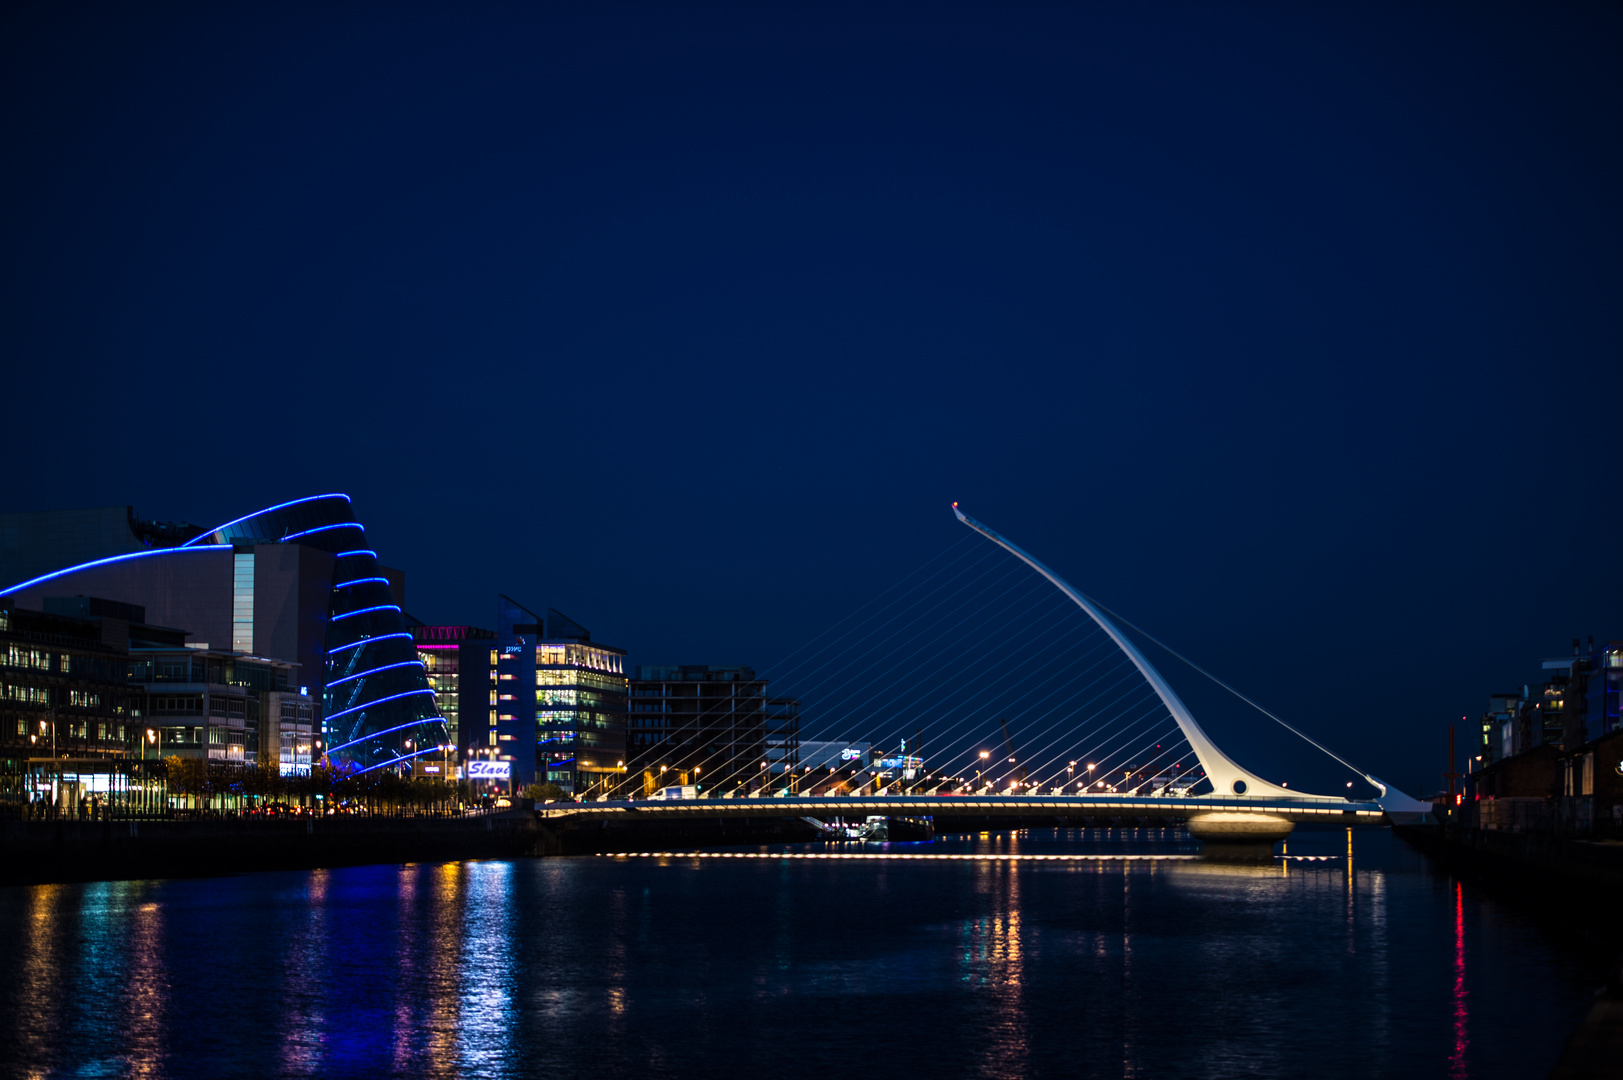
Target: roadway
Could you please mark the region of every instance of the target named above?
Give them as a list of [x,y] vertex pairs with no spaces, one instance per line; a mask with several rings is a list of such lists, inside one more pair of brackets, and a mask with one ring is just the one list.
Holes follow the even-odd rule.
[[1184,819],[1214,813],[1253,815],[1292,822],[1379,825],[1392,823],[1378,803],[1324,798],[1278,799],[1273,798],[1149,797],[1114,795],[1050,796],[787,796],[771,797],[539,803],[535,810],[542,818],[605,819],[747,818],[762,817],[860,818],[869,816],[1041,818],[1070,817]]

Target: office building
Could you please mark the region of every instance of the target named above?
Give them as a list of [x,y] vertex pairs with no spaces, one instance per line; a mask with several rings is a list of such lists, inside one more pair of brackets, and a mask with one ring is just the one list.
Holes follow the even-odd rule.
[[29,758],[122,758],[134,744],[137,721],[131,717],[125,674],[131,622],[141,622],[139,613],[122,608],[125,619],[92,619],[25,609],[0,599],[0,790],[6,799],[21,800]]
[[191,757],[210,761],[274,769],[281,775],[307,775],[320,755],[319,736],[314,727],[314,703],[298,684],[293,664],[226,651],[189,648],[182,644],[133,644],[129,652],[129,706],[136,730],[134,756],[141,758]]
[[457,759],[464,761],[480,752],[489,757],[496,747],[495,631],[467,625],[429,626],[411,620],[411,629],[417,654],[448,730],[450,743],[456,748]]
[[752,789],[768,783],[771,776],[793,772],[800,759],[798,700],[770,698],[766,683],[750,667],[690,665],[670,666],[639,665],[630,687],[630,771],[645,792],[670,784],[695,785],[717,793]]
[[[593,642],[589,630],[550,607],[544,618],[504,595],[498,597],[497,633],[486,678],[495,675],[488,691],[495,714],[494,724],[485,731],[486,738],[495,740],[499,760],[510,761],[515,789],[534,783],[554,783],[570,796],[591,797],[618,790],[626,768],[626,703],[625,650]],[[470,728],[470,745],[478,735],[465,712],[461,721]],[[460,676],[466,686],[471,674],[465,669]]]
[[[143,607],[152,623],[186,631],[188,647],[284,661],[296,667],[302,690],[312,705],[315,748],[335,763],[363,770],[404,765],[416,756],[443,755],[449,738],[401,611],[402,576],[380,565],[345,495],[321,495],[279,504],[205,531],[188,526],[117,527],[116,513],[81,510],[69,552],[96,556],[79,564],[52,569],[0,590],[0,601],[39,611],[48,603],[83,594]],[[33,515],[8,515],[0,525],[15,532],[14,554],[37,560],[48,543],[22,534]],[[139,550],[102,550],[95,545],[137,546]]]

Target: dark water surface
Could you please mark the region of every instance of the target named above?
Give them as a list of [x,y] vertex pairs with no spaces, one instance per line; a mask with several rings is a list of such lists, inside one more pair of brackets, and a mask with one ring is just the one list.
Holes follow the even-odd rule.
[[[572,1077],[616,1076],[1515,1077],[1542,1077],[1603,976],[1602,956],[1589,956],[1515,909],[1451,880],[1384,831],[1358,832],[1350,865],[1344,832],[1298,833],[1286,860],[1242,866],[1176,858],[952,859],[725,857],[570,858],[368,867],[219,878],[0,889],[0,1070],[12,1076],[299,1076]],[[792,849],[873,854],[1182,855],[1196,849],[1174,832],[1001,834],[953,842]]]

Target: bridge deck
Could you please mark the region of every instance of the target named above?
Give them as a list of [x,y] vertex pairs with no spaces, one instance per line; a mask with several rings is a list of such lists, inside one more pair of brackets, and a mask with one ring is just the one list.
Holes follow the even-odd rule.
[[1269,815],[1300,823],[1388,824],[1383,809],[1373,802],[1323,799],[1259,799],[1192,797],[1181,798],[1114,796],[924,796],[713,798],[541,804],[536,811],[544,817],[630,817],[634,816],[704,818],[731,817],[854,817],[877,816],[922,817],[992,816],[1000,817],[1111,816],[1186,818],[1193,814],[1216,811]]

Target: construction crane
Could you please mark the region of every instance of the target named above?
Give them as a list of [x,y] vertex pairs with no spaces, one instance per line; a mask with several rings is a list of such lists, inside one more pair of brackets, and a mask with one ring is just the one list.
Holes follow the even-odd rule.
[[1001,726],[1003,742],[1007,753],[1009,763],[1016,766],[1014,773],[1014,778],[1018,787],[1025,787],[1026,775],[1024,767],[1017,764],[1017,755],[1010,736],[1006,717],[1000,716],[999,721]]

